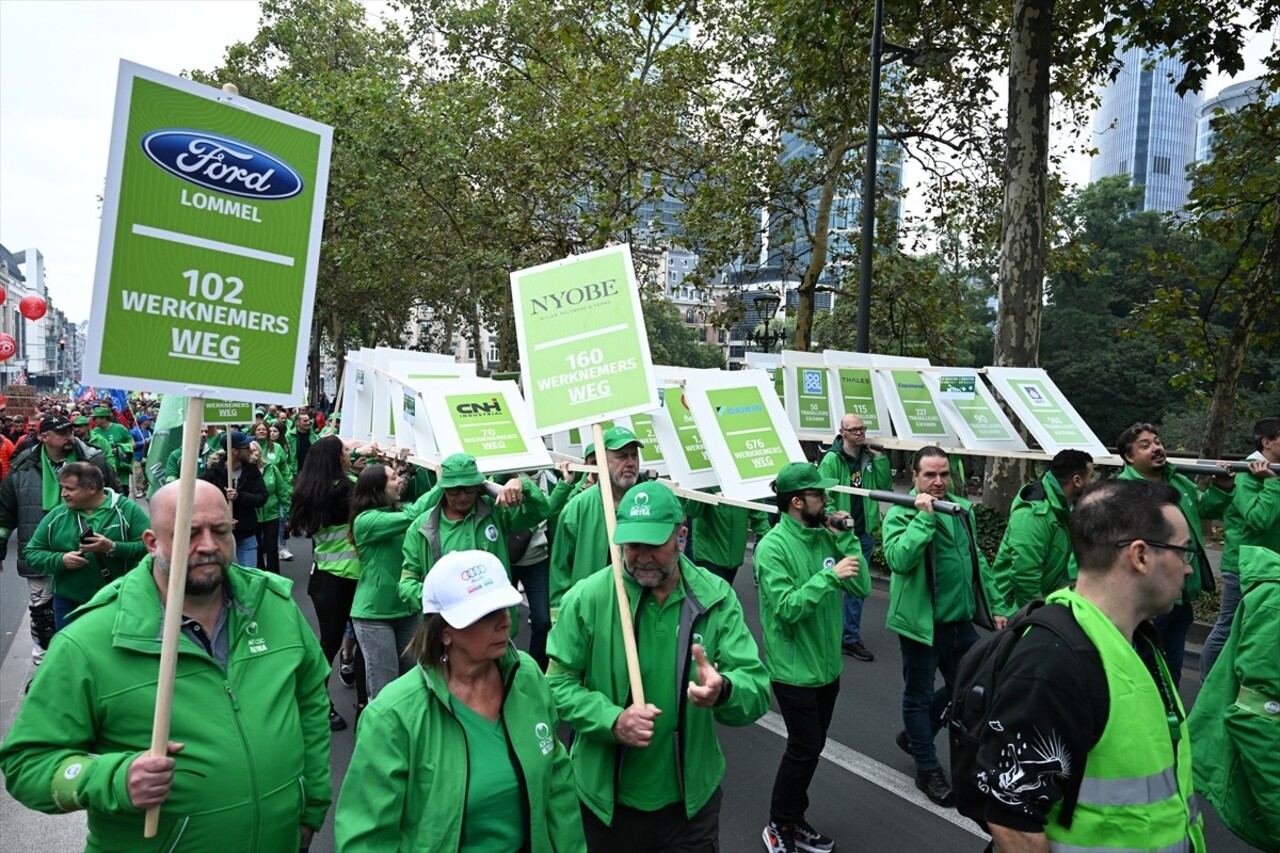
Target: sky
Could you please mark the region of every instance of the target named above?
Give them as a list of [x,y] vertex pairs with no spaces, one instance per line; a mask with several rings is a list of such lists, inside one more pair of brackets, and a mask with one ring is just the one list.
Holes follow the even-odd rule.
[[[36,247],[44,255],[46,284],[53,303],[77,323],[88,318],[99,234],[99,196],[103,190],[119,60],[124,58],[174,75],[189,69],[211,69],[219,65],[228,44],[250,40],[257,31],[258,7],[256,0],[0,0],[0,241],[13,252]],[[1245,77],[1258,72],[1261,57],[1271,42],[1264,38],[1251,44]],[[1077,158],[1067,166],[1069,177],[1077,183],[1087,182],[1088,160]],[[1205,92],[1215,94],[1230,81],[1222,77],[1211,79]]]

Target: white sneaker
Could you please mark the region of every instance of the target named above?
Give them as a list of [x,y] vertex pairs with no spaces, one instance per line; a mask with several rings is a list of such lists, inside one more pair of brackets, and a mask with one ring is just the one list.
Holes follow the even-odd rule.
[[294,555],[286,548],[283,547],[279,549],[279,559],[283,561],[291,561],[294,559]]

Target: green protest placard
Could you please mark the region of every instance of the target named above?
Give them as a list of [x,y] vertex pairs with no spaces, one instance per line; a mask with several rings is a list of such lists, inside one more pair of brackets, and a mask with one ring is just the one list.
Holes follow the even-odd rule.
[[205,399],[203,420],[207,424],[221,425],[226,424],[247,425],[253,423],[254,419],[252,404],[246,403],[225,401],[221,400]]
[[1070,448],[1083,450],[1095,456],[1109,456],[1109,452],[1066,399],[1044,370],[1036,368],[993,368],[987,368],[987,375],[994,386],[1046,452],[1053,454],[1060,450]]
[[658,408],[658,402],[649,349],[629,247],[622,245],[511,273],[511,278],[523,382],[533,413],[536,434],[542,435]]
[[[991,392],[979,378],[976,370],[969,368],[948,368],[936,371],[920,371],[920,375],[937,395],[938,407],[957,435],[962,446],[977,450],[1025,452],[1027,447],[995,400]],[[943,388],[951,388],[951,397],[941,392]]]
[[685,396],[724,493],[731,497],[748,499],[769,494],[769,484],[781,468],[792,461],[804,461],[805,457],[780,402],[772,392],[767,375],[762,371],[739,371],[717,375],[691,374],[686,383]]
[[886,431],[881,421],[878,405],[874,395],[871,370],[866,368],[841,367],[836,370],[839,386],[839,397],[842,403],[844,414],[855,414],[861,417],[868,435],[876,435]]
[[636,414],[631,417],[632,429],[644,446],[640,453],[642,465],[647,468],[652,468],[661,474],[666,472],[666,463],[659,437],[656,432],[651,414]]
[[83,381],[94,384],[148,388],[170,393],[250,399],[266,397],[290,404],[302,403],[332,132],[329,127],[249,100],[123,61],[120,68]]
[[792,425],[801,437],[828,440],[838,427],[834,414],[831,398],[831,376],[821,354],[785,350],[782,354],[782,368],[779,372],[784,378],[784,405]]
[[907,427],[903,432],[914,438],[923,439],[939,439],[947,436],[948,432],[931,393],[918,372],[910,370],[892,370],[887,372],[894,393],[891,398],[896,400],[902,411]]
[[551,467],[551,460],[542,442],[530,439],[532,432],[531,414],[515,383],[476,379],[425,380],[417,387],[424,401],[432,401],[418,414],[425,414],[439,452],[444,457],[461,452],[474,456],[481,470],[486,473]]

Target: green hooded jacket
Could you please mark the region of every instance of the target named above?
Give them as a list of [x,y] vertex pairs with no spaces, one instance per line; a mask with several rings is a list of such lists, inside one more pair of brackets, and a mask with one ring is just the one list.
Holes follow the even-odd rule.
[[[765,660],[771,681],[802,687],[817,687],[834,681],[842,671],[843,591],[854,591],[854,578],[841,581],[832,568],[844,556],[833,533],[825,527],[809,529],[788,514],[781,514],[778,522],[757,544],[754,554],[754,564],[759,587],[760,616],[765,649]],[[868,570],[860,565],[860,573]]]
[[1071,548],[1069,526],[1071,507],[1056,478],[1047,471],[1038,482],[1024,486],[1013,501],[1006,530],[991,568],[994,582],[1000,591],[1001,601],[1013,611],[1074,581],[1077,574],[1076,562]]
[[[686,498],[682,503],[688,518],[693,520],[692,547],[694,558],[725,569],[736,569],[743,565],[746,548],[748,527],[756,535],[757,541],[769,531],[770,525],[767,513],[726,504],[712,504]],[[717,494],[719,489],[710,489],[708,493]]]
[[[28,564],[41,573],[53,576],[52,593],[79,604],[89,601],[97,591],[138,564],[147,552],[141,536],[150,526],[150,520],[144,511],[130,500],[108,488],[103,491],[104,501],[96,510],[72,510],[64,503],[49,512],[37,527],[23,552]],[[78,550],[82,531],[91,529],[115,543],[113,556],[84,552],[89,564],[76,570],[67,569],[63,562],[63,554]],[[110,579],[103,576],[104,569],[110,574]]]
[[[841,439],[837,438],[831,449],[824,455],[818,466],[819,471],[824,478],[835,479],[839,485],[885,491],[893,491],[891,466],[888,454],[876,454],[867,448],[862,455],[860,468],[856,475],[852,469],[857,460],[845,453]],[[865,529],[868,534],[876,535],[881,529],[881,512],[879,503],[867,496],[859,496],[833,491],[827,491],[827,513],[842,511],[851,513],[854,499],[861,501]],[[861,541],[852,530],[836,534],[843,555],[862,557]]]
[[49,814],[84,809],[88,811],[87,851],[169,851],[175,849],[234,851],[297,851],[300,825],[320,828],[330,805],[330,738],[326,681],[331,670],[309,625],[292,599],[289,579],[233,565],[225,574],[232,599],[227,606],[228,661],[226,670],[184,634],[179,641],[170,740],[184,743],[154,839],[143,839],[144,813],[131,805],[127,790],[127,767],[150,747],[163,611],[149,555],[133,571],[101,590],[55,638],[0,752],[0,767],[10,794],[25,806]]
[[1195,788],[1211,802],[1224,824],[1247,843],[1263,850],[1280,850],[1280,630],[1280,554],[1265,548],[1246,545],[1240,548],[1239,569],[1242,595],[1226,645],[1202,687],[1188,721],[1192,747]]
[[592,485],[571,496],[559,517],[552,538],[549,574],[549,598],[553,619],[565,593],[577,583],[611,563],[603,505],[598,485]]
[[267,494],[267,502],[256,510],[259,523],[280,520],[280,511],[283,510],[284,518],[288,519],[291,509],[292,487],[289,477],[276,466],[269,463],[260,468]]
[[[455,851],[461,849],[468,784],[468,747],[466,735],[450,706],[451,696],[439,671],[419,666],[392,682],[371,702],[359,721],[355,750],[343,782],[335,818],[336,849],[353,853],[380,853],[384,851]],[[586,851],[572,768],[564,747],[556,736],[557,715],[545,680],[532,658],[510,646],[498,663],[503,675],[504,693],[501,716],[526,809],[510,818],[523,820],[528,851]]]
[[[1280,553],[1280,477],[1256,477],[1247,472],[1236,473],[1232,500],[1223,517],[1224,543],[1219,568],[1222,573],[1236,573],[1240,546],[1251,545],[1264,547]],[[1253,452],[1245,461],[1264,459],[1260,452]]]
[[434,497],[427,493],[414,502],[396,509],[389,506],[367,509],[355,518],[353,526],[356,550],[359,556],[361,569],[350,613],[351,618],[382,620],[396,619],[421,613],[421,597],[414,603],[401,597],[398,586],[401,578],[405,533]]
[[[890,600],[886,623],[890,630],[926,645],[933,645],[934,605],[937,596],[933,539],[937,524],[943,520],[938,513],[919,512],[916,508],[894,505],[886,512],[883,523],[883,552],[892,573],[890,581]],[[970,552],[977,563],[984,592],[992,615],[1007,616],[1013,613],[999,592],[985,558],[970,538]],[[945,500],[956,503],[967,512],[970,531],[976,531],[976,523],[970,501],[948,492]],[[910,494],[914,496],[918,493],[913,489]]]
[[[548,517],[549,509],[547,496],[527,476],[520,476],[524,500],[519,506],[511,508],[498,507],[493,498],[481,492],[468,516],[460,522],[449,522],[444,515],[444,491],[438,485],[420,499],[420,505],[426,507],[411,524],[403,540],[401,575],[399,590],[403,599],[420,607],[422,599],[422,579],[442,554],[466,550],[483,550],[498,556],[510,576],[507,536],[514,531],[531,530]],[[518,624],[513,619],[513,635]]]
[[[1201,492],[1191,479],[1179,473],[1169,464],[1162,469],[1163,481],[1177,489],[1181,496],[1179,506],[1189,527],[1196,558],[1195,570],[1188,575],[1184,583],[1183,597],[1179,603],[1194,601],[1205,588],[1213,589],[1212,568],[1204,548],[1202,520],[1222,518],[1232,500],[1232,492],[1224,491],[1213,485]],[[1137,469],[1127,463],[1116,478],[1124,480],[1140,480],[1145,479]]]
[[[613,725],[629,703],[630,688],[623,644],[612,567],[599,570],[573,587],[562,600],[559,617],[548,636],[548,681],[561,718],[577,732],[571,750],[580,800],[607,824],[612,822],[620,764],[626,748],[613,737]],[[692,817],[708,802],[724,776],[725,763],[715,730],[716,725],[745,726],[760,718],[769,708],[769,684],[755,641],[746,626],[740,602],[726,582],[680,555],[681,582],[685,584],[676,647],[679,658],[671,663],[681,685],[697,677],[691,647],[700,642],[708,659],[731,686],[715,708],[700,708],[688,702],[686,692],[678,690],[679,712],[675,742],[680,747],[674,759],[687,817]],[[624,572],[624,583],[633,619],[643,595],[650,594]],[[639,654],[645,654],[641,637]]]

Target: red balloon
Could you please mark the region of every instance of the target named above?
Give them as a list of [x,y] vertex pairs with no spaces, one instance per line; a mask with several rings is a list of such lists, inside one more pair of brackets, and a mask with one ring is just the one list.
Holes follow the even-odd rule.
[[45,316],[47,309],[47,305],[44,299],[37,295],[33,294],[23,298],[19,304],[19,312],[25,317],[30,320],[38,320]]
[[17,344],[15,339],[11,335],[0,333],[0,361],[6,360],[14,356],[17,351]]
[[3,288],[0,288],[0,305],[3,305],[7,298],[7,290]]

